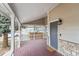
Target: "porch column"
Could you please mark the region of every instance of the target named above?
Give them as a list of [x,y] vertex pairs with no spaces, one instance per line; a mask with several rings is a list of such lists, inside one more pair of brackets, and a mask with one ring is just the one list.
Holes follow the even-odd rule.
[[14,24],[15,16],[13,15],[11,15],[11,50],[14,51],[15,47],[15,37],[14,28]]
[[18,45],[18,49],[20,47],[21,35],[21,25],[18,21],[18,24],[19,34]]

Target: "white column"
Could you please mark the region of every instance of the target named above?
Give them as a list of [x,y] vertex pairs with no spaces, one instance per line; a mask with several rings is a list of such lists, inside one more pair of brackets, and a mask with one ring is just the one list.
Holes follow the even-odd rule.
[[14,28],[14,24],[15,16],[13,14],[11,17],[11,50],[14,51],[15,47],[15,37]]
[[36,25],[34,25],[34,40],[36,40],[36,33],[35,35],[36,31],[35,33],[36,27]]
[[21,25],[18,21],[18,24],[19,34],[18,45],[18,49],[20,47],[20,43],[21,37]]

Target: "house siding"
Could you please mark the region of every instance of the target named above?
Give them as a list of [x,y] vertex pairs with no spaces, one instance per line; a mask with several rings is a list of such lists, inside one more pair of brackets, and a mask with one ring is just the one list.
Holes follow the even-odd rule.
[[60,4],[56,7],[48,12],[48,22],[50,22],[56,19],[57,18],[61,18],[63,22],[63,24],[61,25],[59,25],[58,33],[60,34],[61,32],[61,37],[59,37],[59,39],[62,38],[60,39],[67,40],[73,42],[79,43],[79,4],[75,3],[77,4],[73,3],[75,4],[71,3],[64,3],[66,4],[62,3],[64,4]]

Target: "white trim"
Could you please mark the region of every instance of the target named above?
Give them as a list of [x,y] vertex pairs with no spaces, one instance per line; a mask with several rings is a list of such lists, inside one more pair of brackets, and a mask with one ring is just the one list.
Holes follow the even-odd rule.
[[21,37],[21,24],[18,22],[19,34],[18,45],[18,49],[20,47],[20,43]]
[[[49,46],[52,46],[50,45],[50,23],[54,22],[59,21],[59,18],[56,19],[49,22],[48,22],[48,44]],[[57,37],[59,39],[58,35],[57,35]],[[59,49],[59,45],[58,45],[58,49]],[[59,27],[58,27],[59,28]],[[59,34],[59,33],[58,34]]]
[[[20,26],[19,28],[21,28],[21,24],[18,18],[17,18],[12,10],[8,4],[9,3],[0,3],[4,6],[3,7],[7,8],[5,9],[8,10],[11,21],[11,48],[10,46],[11,49],[2,56],[12,56],[13,54],[13,52],[15,48],[15,41],[14,38],[15,40],[14,34],[15,36],[14,29],[14,21],[16,17],[18,22],[19,22]],[[7,14],[5,13],[0,12],[2,13],[2,14],[7,16]],[[18,36],[21,37],[21,34]],[[21,30],[20,31],[21,33]],[[20,37],[20,39],[21,39],[21,38]],[[20,45],[20,42],[19,43]]]
[[11,50],[14,51],[15,47],[15,36],[14,25],[15,16],[11,16]]
[[47,13],[47,33],[48,31],[47,36],[47,45],[51,45],[49,43],[49,10]]
[[[6,9],[9,13],[9,15],[7,15],[6,13],[0,11],[2,14],[8,17],[9,16],[9,17],[11,20],[11,48],[10,46],[11,49],[2,56],[12,56],[13,55],[14,47],[14,20],[15,16],[10,9],[10,8],[7,3],[0,3],[2,4],[5,9],[6,7]],[[11,11],[11,12],[10,13],[10,11]]]
[[11,15],[16,15],[14,13],[8,4],[9,3],[2,3]]
[[17,16],[15,14],[10,7],[8,3],[2,3],[11,15],[12,15],[16,16],[17,20],[20,22],[21,25],[21,22]]
[[0,10],[0,14],[5,16],[6,17],[10,19],[10,18],[8,14],[10,12],[6,13],[3,9],[4,7],[7,11],[6,6],[5,7],[3,3],[0,4],[1,5],[0,8],[3,10]]
[[52,23],[53,22],[59,21],[59,18],[56,18],[56,19],[49,21],[48,24]]

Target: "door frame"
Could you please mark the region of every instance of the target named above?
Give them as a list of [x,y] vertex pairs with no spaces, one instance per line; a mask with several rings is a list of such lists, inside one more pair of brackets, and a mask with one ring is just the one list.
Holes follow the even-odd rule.
[[[49,46],[54,49],[51,45],[50,40],[50,23],[52,23],[60,20],[59,19],[59,18],[52,20],[48,22],[48,46]],[[58,51],[59,49],[59,25],[58,27],[57,35],[58,43]],[[56,49],[55,48],[55,50],[56,50]]]

